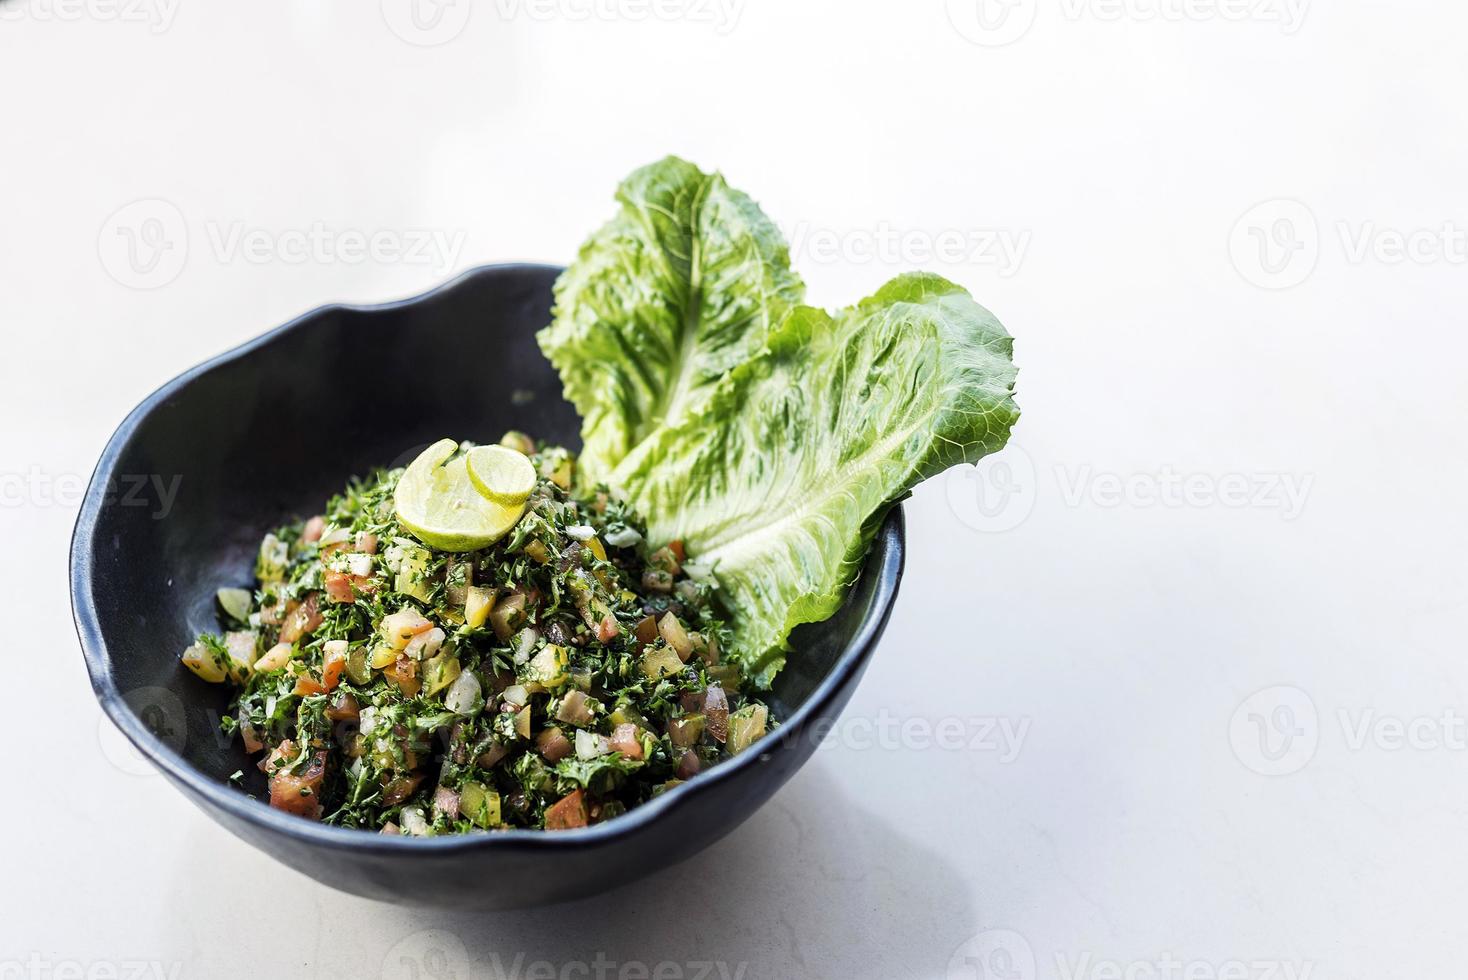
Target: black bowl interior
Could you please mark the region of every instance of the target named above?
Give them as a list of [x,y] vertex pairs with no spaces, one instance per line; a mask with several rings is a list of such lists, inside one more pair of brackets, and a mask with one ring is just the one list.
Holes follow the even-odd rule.
[[[574,447],[579,445],[577,414],[561,396],[559,379],[536,345],[535,331],[549,321],[554,266],[509,266],[476,270],[423,297],[375,308],[325,307],[184,375],[150,397],[121,427],[99,465],[73,544],[74,605],[94,684],[109,710],[129,711],[156,740],[143,751],[180,755],[203,781],[223,785],[235,771],[245,772],[245,789],[259,793],[264,782],[238,741],[220,736],[217,724],[229,701],[226,687],[202,683],[179,664],[178,654],[200,632],[218,630],[214,594],[222,586],[249,586],[261,535],[288,517],[315,514],[350,476],[404,463],[442,436],[491,442],[512,427]],[[885,621],[900,570],[900,511],[894,507],[858,587],[835,619],[797,632],[797,650],[768,700],[777,719],[788,719],[822,684],[865,629],[868,648]],[[282,818],[259,802],[263,820]]]

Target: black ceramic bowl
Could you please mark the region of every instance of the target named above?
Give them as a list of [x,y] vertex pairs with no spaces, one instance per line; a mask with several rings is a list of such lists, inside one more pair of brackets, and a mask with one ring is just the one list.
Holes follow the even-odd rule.
[[[178,655],[200,631],[217,629],[213,594],[224,585],[248,585],[260,536],[287,515],[312,514],[353,475],[410,459],[420,447],[445,435],[489,441],[512,427],[575,447],[579,423],[533,336],[549,319],[555,267],[517,265],[478,268],[421,297],[373,308],[323,307],[180,376],[138,405],[113,435],[95,471],[75,529],[70,570],[74,617],[95,692],[107,714],[170,781],[219,823],[284,863],[334,887],[372,898],[398,902],[496,908],[528,906],[588,895],[686,858],[722,837],[757,809],[805,762],[852,693],[888,620],[903,566],[903,522],[896,506],[883,524],[858,584],[836,617],[796,632],[795,649],[768,702],[782,725],[750,751],[603,825],[552,833],[520,830],[443,838],[390,837],[321,825],[274,810],[257,798],[264,782],[239,742],[217,732],[229,696],[224,686],[204,684],[179,664]],[[237,769],[247,774],[243,789],[227,782]]]

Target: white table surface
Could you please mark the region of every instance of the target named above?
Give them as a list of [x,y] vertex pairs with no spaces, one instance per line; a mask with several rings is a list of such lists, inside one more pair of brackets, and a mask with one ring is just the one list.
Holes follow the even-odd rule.
[[[994,0],[982,22],[975,1],[497,0],[412,12],[404,2],[233,4],[147,0],[8,0],[0,9],[0,482],[7,681],[0,688],[7,785],[0,816],[0,978],[25,977],[666,977],[721,976],[1235,980],[1462,977],[1466,955],[1468,526],[1463,515],[1468,121],[1461,4],[1292,0]],[[127,750],[92,700],[69,617],[66,549],[81,486],[112,429],[142,396],[181,370],[323,301],[401,298],[480,262],[565,259],[603,218],[620,176],[669,151],[721,169],[785,227],[815,302],[844,304],[905,268],[928,267],[966,284],[1016,335],[1023,417],[1010,450],[983,468],[934,480],[907,503],[909,570],[889,632],[835,739],[768,805],[702,857],[607,896],[548,911],[462,916],[407,911],[334,893],[275,863],[214,825]],[[429,243],[420,256],[354,256],[352,233]]]

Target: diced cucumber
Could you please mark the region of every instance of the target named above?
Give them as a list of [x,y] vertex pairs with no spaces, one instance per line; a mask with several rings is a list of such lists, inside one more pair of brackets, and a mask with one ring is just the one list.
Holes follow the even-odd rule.
[[345,672],[350,680],[356,685],[367,685],[371,680],[371,672],[368,662],[366,647],[358,646],[349,652],[345,668]]
[[456,680],[462,671],[458,658],[443,652],[424,663],[424,694],[433,695],[446,688]]
[[470,586],[467,591],[464,616],[465,624],[471,628],[477,629],[483,626],[494,604],[496,593],[495,588],[484,586]]
[[470,781],[462,786],[460,792],[460,812],[477,826],[487,829],[497,827],[501,822],[499,794],[478,782]]
[[396,576],[395,587],[396,591],[414,597],[426,603],[431,601],[432,590],[426,576],[431,554],[426,549],[415,546],[403,548],[403,557]]
[[697,744],[701,738],[705,727],[705,717],[700,714],[693,714],[668,721],[667,729],[670,740],[675,747],[682,749],[687,749]]
[[380,644],[374,647],[368,659],[368,664],[373,668],[381,669],[390,665],[396,661],[400,655],[400,651],[395,650],[386,644]]
[[640,668],[644,676],[653,680],[677,673],[683,669],[683,664],[678,655],[671,647],[660,645],[649,650],[640,658]]
[[609,721],[613,727],[625,724],[630,724],[641,730],[650,730],[652,726],[641,712],[630,704],[622,703],[615,707],[609,715]]
[[548,690],[554,690],[564,686],[568,679],[569,657],[567,648],[552,644],[548,645],[532,658],[526,666],[525,679],[539,684]]
[[731,663],[711,666],[706,669],[711,684],[716,684],[728,691],[740,691],[741,674],[737,665]]
[[768,708],[761,704],[748,704],[729,715],[729,729],[728,748],[731,754],[738,754],[748,748],[754,742],[765,735],[767,730]]

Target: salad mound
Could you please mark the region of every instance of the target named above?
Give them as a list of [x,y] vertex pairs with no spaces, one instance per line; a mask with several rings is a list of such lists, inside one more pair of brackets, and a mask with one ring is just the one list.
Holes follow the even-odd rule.
[[268,778],[270,805],[326,824],[422,836],[508,828],[569,829],[604,821],[748,747],[772,726],[766,705],[741,693],[741,670],[721,656],[730,639],[715,611],[710,582],[692,576],[677,539],[645,554],[645,525],[603,487],[582,498],[572,495],[573,455],[511,432],[494,448],[440,441],[405,469],[380,472],[332,499],[322,514],[265,535],[258,555],[255,590],[225,589],[218,594],[225,633],[199,637],[182,659],[200,678],[239,689],[224,731],[238,733]]

